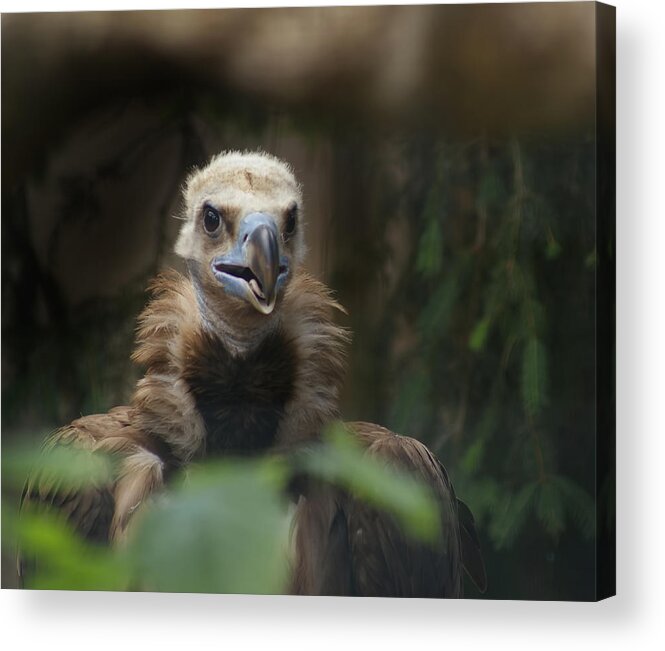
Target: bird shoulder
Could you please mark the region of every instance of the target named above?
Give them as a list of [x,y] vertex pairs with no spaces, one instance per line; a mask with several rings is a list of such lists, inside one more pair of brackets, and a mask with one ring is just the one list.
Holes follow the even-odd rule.
[[284,300],[282,323],[285,333],[294,344],[297,361],[293,397],[287,405],[278,433],[278,443],[287,446],[318,437],[323,426],[339,417],[338,405],[346,369],[346,354],[350,339],[350,332],[335,321],[336,316],[346,312],[324,284],[306,273],[302,272],[296,275],[287,290]]

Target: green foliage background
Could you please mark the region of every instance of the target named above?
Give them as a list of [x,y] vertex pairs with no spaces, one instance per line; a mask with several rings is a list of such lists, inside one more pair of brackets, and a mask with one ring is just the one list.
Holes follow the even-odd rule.
[[[349,243],[350,225],[338,225],[336,242],[353,251],[331,283],[343,289],[350,278],[363,278],[362,287],[371,291],[387,282],[382,274],[398,256],[384,236],[393,220],[403,225],[399,242],[410,242],[406,265],[387,293],[384,309],[370,318],[361,306],[370,299],[355,287],[350,294],[352,328],[356,334],[349,408],[357,417],[370,418],[427,442],[449,468],[458,494],[468,502],[480,525],[489,569],[489,598],[588,599],[593,595],[595,518],[595,317],[596,260],[594,140],[590,138],[482,138],[462,142],[423,135],[390,146],[397,161],[392,165],[380,146],[365,169],[373,170],[363,182],[379,205],[369,210],[371,235]],[[401,337],[409,342],[406,346],[395,345]],[[382,260],[368,268],[367,260]],[[355,213],[367,214],[363,205]]]

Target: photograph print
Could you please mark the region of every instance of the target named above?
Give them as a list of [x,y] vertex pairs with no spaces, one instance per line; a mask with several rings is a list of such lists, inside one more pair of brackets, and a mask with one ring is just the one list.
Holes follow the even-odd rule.
[[601,600],[615,594],[615,10],[597,2],[524,3],[44,13],[5,13],[2,23],[2,587],[12,589],[584,601]]

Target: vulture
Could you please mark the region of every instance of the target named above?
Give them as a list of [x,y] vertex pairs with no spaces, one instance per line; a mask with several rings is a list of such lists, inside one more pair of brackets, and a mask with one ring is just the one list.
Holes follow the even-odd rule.
[[[159,276],[151,285],[152,296],[138,320],[137,341],[132,360],[145,369],[127,406],[113,408],[107,414],[83,416],[54,434],[47,446],[67,445],[94,452],[109,453],[118,458],[112,483],[73,491],[61,491],[37,475],[27,482],[24,499],[49,503],[60,509],[82,536],[94,542],[117,545],[126,537],[131,520],[149,497],[167,486],[170,477],[193,461],[227,455],[253,455],[293,449],[315,443],[326,426],[340,417],[338,403],[344,376],[348,331],[335,322],[336,313],[343,310],[327,287],[306,272],[301,189],[289,165],[263,152],[223,152],[189,176],[184,188],[184,217],[174,251],[185,260],[187,275],[170,271]],[[292,493],[295,505],[291,591],[296,594],[434,597],[461,597],[464,568],[480,590],[485,589],[485,573],[474,521],[469,509],[457,498],[444,468],[424,444],[369,423],[348,423],[347,428],[370,455],[416,475],[431,487],[440,508],[443,535],[436,546],[411,539],[388,514],[372,508],[338,488],[304,480]]]

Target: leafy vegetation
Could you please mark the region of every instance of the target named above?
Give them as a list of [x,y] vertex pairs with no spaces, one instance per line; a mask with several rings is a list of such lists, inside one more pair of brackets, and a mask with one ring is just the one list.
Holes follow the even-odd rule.
[[[339,225],[335,247],[344,245],[354,249],[358,266],[344,257],[345,273],[339,276],[342,302],[349,305],[355,340],[352,377],[371,378],[371,383],[353,381],[346,400],[352,417],[373,419],[428,443],[450,470],[458,494],[467,501],[479,522],[489,568],[489,596],[536,597],[589,598],[593,577],[595,445],[594,313],[595,269],[594,155],[592,139],[491,140],[484,138],[462,142],[413,134],[401,141],[375,142],[374,162],[385,171],[362,180],[385,223],[355,239],[346,222]],[[381,286],[380,314],[372,297],[347,290],[343,279],[353,276],[364,278],[371,290]],[[337,214],[343,215],[351,208],[338,205]],[[401,228],[399,241],[389,233]],[[396,272],[395,260],[406,260]],[[395,280],[386,283],[387,269]]]
[[[434,541],[438,534],[438,508],[428,490],[414,479],[365,455],[340,425],[331,428],[323,444],[291,458],[271,457],[254,460],[228,460],[203,463],[177,478],[167,492],[158,495],[138,513],[127,542],[113,549],[92,544],[79,537],[57,511],[27,502],[20,515],[12,503],[3,503],[3,545],[8,555],[19,551],[26,568],[26,588],[47,589],[108,590],[274,594],[288,592],[291,519],[286,487],[294,473],[302,473],[337,485],[373,505],[393,514],[409,533],[424,541]],[[5,489],[19,490],[29,468],[33,477],[44,478],[66,490],[86,487],[85,476],[91,485],[106,481],[113,459],[58,447],[33,458],[23,450],[5,451]]]

